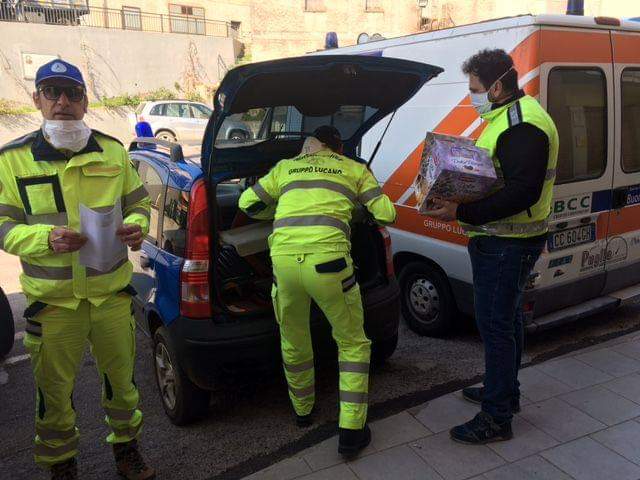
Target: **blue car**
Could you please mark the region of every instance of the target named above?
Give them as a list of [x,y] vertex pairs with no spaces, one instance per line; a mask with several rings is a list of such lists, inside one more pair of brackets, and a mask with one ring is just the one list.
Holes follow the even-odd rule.
[[[130,148],[130,155],[152,200],[151,229],[143,245],[133,283],[137,293],[134,303],[138,324],[152,338],[156,377],[164,409],[172,422],[181,426],[207,414],[211,391],[219,391],[223,375],[281,369],[278,329],[271,304],[272,273],[267,239],[272,230],[271,222],[257,222],[246,217],[238,208],[238,200],[243,190],[250,187],[280,159],[295,157],[301,151],[305,138],[321,124],[334,124],[345,140],[345,154],[358,162],[360,139],[368,130],[402,105],[442,69],[424,64],[395,59],[361,56],[314,56],[245,65],[229,71],[214,98],[215,111],[205,131],[200,158],[184,158],[179,145],[152,138],[137,138]],[[352,252],[363,297],[366,331],[373,343],[373,362],[381,363],[393,353],[397,344],[400,312],[398,284],[395,280],[389,233],[371,220],[364,209],[359,209],[351,226]],[[310,320],[316,356],[336,355],[329,325],[319,309],[313,305]],[[239,118],[252,129],[252,136],[242,143],[219,138],[218,131],[231,114]]]

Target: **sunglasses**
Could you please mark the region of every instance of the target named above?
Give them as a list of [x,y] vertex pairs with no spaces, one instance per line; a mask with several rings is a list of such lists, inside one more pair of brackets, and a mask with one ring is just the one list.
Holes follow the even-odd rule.
[[42,93],[47,100],[53,101],[57,101],[63,93],[68,100],[72,102],[79,102],[83,100],[85,96],[85,89],[80,86],[57,86],[50,85],[46,86],[38,87],[38,91]]

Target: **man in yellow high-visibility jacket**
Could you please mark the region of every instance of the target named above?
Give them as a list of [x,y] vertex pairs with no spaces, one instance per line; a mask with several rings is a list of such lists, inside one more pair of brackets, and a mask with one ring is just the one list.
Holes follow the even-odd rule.
[[530,274],[546,243],[559,147],[559,136],[553,120],[536,100],[518,89],[518,76],[512,59],[504,50],[484,50],[470,58],[463,66],[464,73],[468,75],[471,101],[487,125],[475,145],[488,150],[497,170],[505,184],[486,198],[465,204],[442,201],[431,215],[445,221],[458,220],[471,238],[468,247],[473,273],[475,318],[485,346],[485,375],[483,387],[471,387],[463,390],[463,397],[469,401],[481,404],[482,411],[470,421],[449,431],[453,440],[468,444],[483,444],[512,438],[511,420],[520,408],[520,393],[518,375],[523,347],[522,297]]
[[339,132],[335,128],[326,126],[319,129],[313,134],[323,145],[320,151],[281,161],[252,187],[244,192],[240,199],[240,208],[255,219],[274,219],[274,232],[269,240],[274,273],[272,294],[275,313],[280,329],[284,369],[289,387],[289,395],[301,427],[310,425],[315,398],[313,353],[309,325],[310,303],[312,298],[328,319],[339,351],[340,389],[339,452],[348,457],[355,455],[369,444],[372,435],[366,424],[368,400],[368,383],[371,341],[366,337],[363,326],[363,307],[350,253],[350,222],[354,208],[362,203],[379,223],[388,224],[396,220],[395,208],[366,166],[341,155],[342,145]]
[[41,128],[0,148],[0,248],[20,257],[22,266],[21,284],[28,301],[25,346],[31,357],[36,386],[35,461],[50,470],[52,479],[78,479],[76,459],[79,436],[73,402],[74,384],[88,341],[103,385],[102,402],[110,430],[107,440],[113,447],[118,473],[130,480],[143,480],[155,477],[154,470],[146,466],[138,450],[136,440],[142,426],[142,414],[137,408],[139,395],[133,377],[135,354],[135,324],[132,317],[131,296],[134,292],[130,286],[132,266],[126,257],[104,272],[80,265],[78,250],[87,242],[80,230],[80,205],[104,212],[121,207],[124,222],[117,232],[120,241],[135,250],[139,248],[149,227],[150,204],[147,194],[122,145],[115,139],[87,127],[82,120],[88,105],[85,85],[80,70],[63,60],[54,60],[38,69],[33,99],[44,118]]

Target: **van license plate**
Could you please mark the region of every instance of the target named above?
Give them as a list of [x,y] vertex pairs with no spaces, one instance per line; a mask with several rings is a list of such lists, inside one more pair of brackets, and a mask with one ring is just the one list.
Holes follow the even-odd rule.
[[568,248],[579,245],[594,242],[596,238],[596,226],[594,222],[590,224],[568,229],[550,233],[548,241],[548,247],[549,251],[555,251]]

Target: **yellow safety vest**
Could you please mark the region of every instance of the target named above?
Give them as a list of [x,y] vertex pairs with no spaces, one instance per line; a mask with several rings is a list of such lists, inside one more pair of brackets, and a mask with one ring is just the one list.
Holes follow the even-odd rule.
[[271,255],[313,253],[350,252],[350,224],[353,210],[360,204],[364,205],[379,223],[386,224],[395,222],[396,212],[392,203],[380,188],[378,183],[366,166],[328,150],[324,150],[317,153],[280,161],[270,172],[242,194],[239,203],[240,208],[252,217],[260,219],[274,219],[274,231],[269,240]]
[[479,226],[473,226],[460,222],[468,236],[487,235],[516,238],[528,238],[545,234],[548,230],[548,218],[550,214],[559,148],[559,136],[555,125],[552,119],[536,100],[530,96],[525,96],[513,102],[482,115],[483,120],[487,121],[487,126],[477,141],[476,146],[484,148],[489,151],[499,177],[501,177],[501,166],[496,154],[497,143],[500,135],[510,128],[522,123],[528,123],[535,126],[544,132],[549,140],[549,156],[547,162],[547,173],[540,198],[530,209],[500,220]]
[[35,301],[75,309],[84,298],[98,306],[110,295],[126,287],[131,279],[132,265],[126,258],[106,273],[79,265],[78,252],[57,254],[49,248],[48,239],[53,226],[66,226],[80,232],[79,207],[80,203],[97,211],[109,211],[120,200],[125,223],[140,225],[145,234],[149,228],[150,202],[146,191],[122,144],[112,137],[94,131],[86,147],[69,158],[48,143],[40,129],[0,148],[0,248],[9,253],[20,257],[23,271],[20,277],[22,288],[30,303]]

